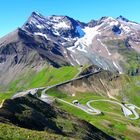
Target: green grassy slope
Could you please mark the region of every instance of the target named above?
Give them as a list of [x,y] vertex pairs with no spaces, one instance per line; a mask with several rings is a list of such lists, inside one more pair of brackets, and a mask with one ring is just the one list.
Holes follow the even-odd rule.
[[[110,136],[100,130],[89,123],[76,117],[61,109],[53,105],[50,105],[40,100],[32,95],[27,95],[29,96],[17,98],[12,100],[6,100],[3,104],[2,108],[0,108],[0,122],[10,124],[8,123],[14,124],[21,127],[26,128],[33,130],[35,130],[47,132],[46,135],[50,133],[53,133],[55,138],[55,134],[58,134],[62,136],[65,136],[77,139],[86,139],[91,140],[96,139],[109,140],[107,139],[114,140]],[[6,128],[1,132],[0,133],[0,137],[5,138],[6,140],[6,136],[12,137],[12,135],[17,138],[18,134],[13,133],[13,131],[11,131],[11,126],[9,129],[7,126],[7,131],[6,135],[4,135],[4,131]],[[28,135],[30,135],[31,138],[31,133],[34,137],[36,134],[32,134],[36,131],[28,131],[31,132],[23,136],[23,134],[20,136],[22,139]],[[19,129],[19,131],[15,130],[18,132],[16,133],[21,133],[22,130],[24,131],[25,129]],[[18,128],[16,127],[13,126],[13,129]],[[9,132],[11,134],[8,134],[8,130]],[[39,135],[41,138],[41,133]],[[0,129],[2,128],[0,125]],[[39,137],[36,138],[39,139]]]
[[[140,130],[140,127],[139,120],[133,120],[135,121],[130,120],[124,116],[122,111],[119,105],[113,104],[106,102],[94,102],[90,104],[95,108],[100,110],[103,111],[103,114],[98,116],[96,114],[95,116],[91,115],[88,114],[75,107],[69,105],[63,102],[57,101],[56,104],[58,106],[73,114],[82,119],[86,120],[110,135],[111,135],[117,138],[122,139],[128,140],[137,139],[140,137],[140,133],[136,130]],[[85,105],[86,105],[87,101],[92,100],[103,99],[107,99],[108,101],[108,98],[104,96],[100,96],[96,93],[88,92],[76,93],[74,97],[60,91],[56,88],[55,88],[48,91],[47,94],[54,97],[60,98],[71,103],[72,103],[73,100],[77,100],[81,103]]]
[[[104,115],[96,116],[92,117],[94,116],[89,115],[84,112],[66,104],[62,102],[57,104],[59,105],[59,106],[68,111],[74,114],[79,117],[88,121],[99,127],[102,130],[106,132],[111,135],[115,136],[118,138],[128,140],[135,139],[139,139],[140,135],[139,131],[137,130],[140,130],[140,127],[139,120],[132,121],[124,117],[120,107],[119,106],[108,103],[102,102],[97,102],[90,104],[94,107],[98,109],[103,110]],[[121,101],[125,101],[129,103],[132,103],[140,107],[140,75],[134,76],[127,75],[123,74],[125,75],[119,75],[119,76],[115,78],[111,78],[109,81],[105,75],[102,77],[98,77],[103,79],[103,81],[108,81],[106,85],[107,89],[112,89],[109,87],[115,88],[117,89],[118,95],[114,96],[117,98]],[[108,99],[107,97],[103,96],[98,96],[101,94],[96,92],[91,93],[87,92],[80,92],[82,93],[77,92],[74,97],[70,96],[62,90],[60,92],[60,90],[56,88],[57,89],[50,89],[47,93],[48,95],[56,97],[61,98],[67,101],[71,102],[76,99],[80,101],[82,104],[86,104],[87,101],[94,99]],[[101,89],[99,84],[96,86]],[[72,87],[75,86],[73,82]],[[137,110],[138,114],[140,111]],[[93,82],[97,82],[93,80]],[[71,92],[73,92],[72,89]]]
[[122,90],[120,91],[121,99],[125,98],[125,100],[136,105],[140,107],[140,76],[125,76],[129,78],[129,79],[127,82],[126,80],[122,82],[124,83],[123,86]]
[[44,131],[43,133],[43,131],[41,132],[33,130],[28,130],[30,129],[21,128],[13,125],[3,124],[5,123],[0,123],[0,140],[57,140],[55,139],[60,140],[74,140],[74,138],[71,138],[63,136],[50,133]]
[[12,97],[12,95],[19,91],[25,91],[23,90],[34,88],[47,86],[60,83],[61,82],[72,79],[79,71],[78,69],[79,67],[66,66],[59,68],[55,68],[51,66],[46,66],[45,68],[38,72],[33,71],[32,69],[30,70],[26,73],[17,78],[17,80],[11,82],[7,87],[8,91],[0,93],[0,103],[3,99],[7,99]]
[[[135,122],[130,121],[122,116],[113,112],[114,113],[108,112],[104,112],[104,115],[97,116],[93,116],[86,113],[82,111],[67,104],[60,102],[58,102],[58,106],[73,114],[82,119],[86,120],[94,125],[108,134],[113,136],[117,138],[117,139],[128,140],[138,140],[140,136],[140,134],[138,130],[140,130],[140,126],[138,124],[139,121],[133,121]],[[98,108],[102,109],[103,104],[101,102],[101,104]],[[130,129],[131,128],[133,129]]]
[[70,79],[74,77],[78,72],[78,67],[66,66],[58,68],[55,68],[51,66],[46,66],[44,69],[38,72],[35,72],[31,70],[26,74],[25,75],[21,75],[17,80],[12,82],[11,84],[10,82],[9,89],[13,91],[16,90],[21,90],[29,88],[33,88],[45,86],[56,84]]
[[[138,139],[140,137],[140,133],[136,130],[140,130],[139,120],[131,121],[124,117],[122,112],[121,111],[120,107],[117,106],[112,104],[101,102],[92,103],[93,107],[97,108],[98,109],[103,110],[104,115],[97,116],[93,116],[89,115],[82,111],[78,109],[68,105],[62,102],[57,102],[56,105],[78,117],[82,119],[86,120],[110,135],[114,136],[121,139],[130,140],[134,138],[134,139]],[[24,76],[24,75],[16,81],[10,84],[10,88],[11,92],[9,92],[6,94],[0,94],[0,100],[2,100],[6,98],[9,98],[13,92],[14,91],[31,88],[50,85],[56,84],[70,79],[74,77],[78,72],[78,67],[71,67],[67,66],[69,67],[64,67],[57,69],[51,67],[47,67],[43,69],[43,70],[36,74],[32,72],[28,73],[28,75]],[[118,93],[120,93],[116,96],[120,101],[120,102],[125,100],[126,101],[130,103],[132,103],[140,107],[140,76],[120,75],[119,76],[114,78],[108,77],[108,73],[107,75],[105,71],[100,74],[100,78],[105,79],[102,81],[106,81],[107,85],[108,85],[108,89],[110,89],[110,87],[118,89]],[[76,99],[78,99],[82,104],[86,104],[86,102],[92,99],[108,99],[107,97],[103,96],[98,96],[101,94],[97,92],[78,92],[77,91],[76,96],[73,97],[63,92],[61,92],[57,89],[53,88],[55,89],[51,89],[46,93],[51,96],[58,97],[56,98],[61,98],[69,102],[71,102]],[[98,88],[100,88],[100,82],[96,85],[99,86]],[[96,78],[98,82],[98,76],[95,76],[95,80]],[[97,83],[96,80],[92,82]],[[111,79],[107,79],[107,77],[109,78]],[[22,84],[25,83],[27,84]]]

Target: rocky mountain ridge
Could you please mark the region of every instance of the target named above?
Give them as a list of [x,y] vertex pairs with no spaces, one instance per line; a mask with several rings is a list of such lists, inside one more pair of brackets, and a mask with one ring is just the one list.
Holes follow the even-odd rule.
[[135,73],[139,71],[140,53],[140,24],[131,21],[121,16],[117,18],[107,17],[103,17],[99,20],[93,20],[88,23],[84,23],[73,19],[67,16],[57,16],[55,15],[46,17],[34,11],[29,18],[22,27],[10,33],[4,37],[0,39],[0,81],[7,84],[17,76],[18,74],[27,72],[30,68],[37,71],[43,68],[45,64],[50,64],[55,67],[59,67],[69,65],[88,65],[93,64],[106,70],[113,71],[120,73]]

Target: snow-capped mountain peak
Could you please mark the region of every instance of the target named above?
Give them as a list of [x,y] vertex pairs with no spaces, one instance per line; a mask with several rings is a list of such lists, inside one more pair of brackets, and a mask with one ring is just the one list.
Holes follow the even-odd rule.
[[[121,16],[117,18],[107,17],[103,17],[99,20],[93,20],[86,24],[74,19],[67,16],[52,15],[52,16],[45,17],[37,12],[33,12],[27,22],[23,25],[22,29],[27,30],[25,31],[29,32],[35,36],[38,36],[48,41],[48,40],[58,45],[58,46],[64,51],[60,53],[64,55],[66,60],[72,65],[80,64],[82,65],[88,63],[94,64],[99,66],[103,68],[103,69],[114,70],[118,70],[121,74],[123,70],[119,64],[119,62],[122,58],[118,52],[114,53],[115,51],[113,51],[109,48],[107,44],[109,41],[112,42],[112,40],[122,40],[122,42],[125,42],[127,47],[130,47],[138,50],[138,48],[139,47],[130,45],[130,43],[135,41],[136,40],[138,45],[139,39],[138,39],[140,34],[139,29],[140,29],[140,25],[136,23],[132,22]],[[114,50],[118,49],[114,48]]]
[[121,15],[115,19],[118,19],[116,20],[122,21],[129,22],[129,20]]
[[34,16],[38,16],[42,18],[44,16],[42,14],[36,11],[32,12],[31,16],[34,17]]
[[39,35],[46,36],[46,38],[50,38],[58,36],[62,38],[63,38],[63,40],[67,38],[67,40],[71,40],[71,38],[80,37],[84,35],[84,32],[82,32],[81,28],[85,25],[67,16],[60,16],[54,15],[46,17],[45,17],[40,14],[36,12],[33,12],[27,22],[24,24],[22,28],[30,32],[36,34],[34,35]]

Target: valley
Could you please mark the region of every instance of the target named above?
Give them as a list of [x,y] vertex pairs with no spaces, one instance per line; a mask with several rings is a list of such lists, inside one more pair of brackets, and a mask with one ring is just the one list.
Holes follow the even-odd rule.
[[[83,79],[88,76],[92,76],[99,75],[102,70],[96,70],[92,73],[89,73],[85,75],[80,76],[76,78],[71,79],[51,86],[38,88],[30,89],[24,92],[19,93],[15,94],[12,98],[14,99],[21,97],[27,96],[29,94],[35,95],[37,97],[41,100],[47,103],[52,104],[61,108],[73,114],[82,119],[86,120],[91,123],[92,123],[103,131],[108,132],[108,134],[120,139],[124,138],[127,139],[131,139],[135,136],[132,134],[136,133],[135,138],[137,139],[140,135],[138,131],[133,132],[133,129],[138,128],[139,126],[139,115],[140,111],[138,107],[128,102],[124,103],[115,97],[115,101],[113,97],[113,99],[108,99],[107,95],[105,96],[96,94],[98,93],[87,92],[79,93],[81,92],[76,92],[76,94],[74,94],[70,95],[61,91],[61,87],[66,86],[66,85]],[[73,101],[78,101],[78,104],[73,104]],[[118,133],[112,133],[111,129],[110,128],[116,132]],[[135,127],[132,129],[128,128],[131,127]],[[119,131],[121,128],[121,132]]]

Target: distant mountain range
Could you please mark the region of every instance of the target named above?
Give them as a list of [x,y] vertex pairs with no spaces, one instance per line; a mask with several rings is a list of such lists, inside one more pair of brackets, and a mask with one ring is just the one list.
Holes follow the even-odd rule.
[[88,23],[84,23],[67,16],[56,16],[56,15],[45,17],[37,12],[33,12],[29,18],[24,24],[21,28],[19,28],[0,39],[0,80],[3,83],[8,83],[18,75],[18,73],[24,72],[30,67],[37,70],[44,66],[44,64],[49,63],[55,67],[59,67],[69,65],[75,66],[76,65],[80,65],[93,64],[106,70],[113,71],[120,73],[124,73],[137,74],[139,70],[140,54],[140,24],[130,21],[122,16],[115,19],[111,17],[103,17],[99,20],[92,20]]

